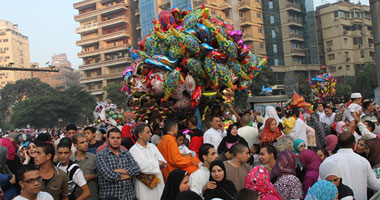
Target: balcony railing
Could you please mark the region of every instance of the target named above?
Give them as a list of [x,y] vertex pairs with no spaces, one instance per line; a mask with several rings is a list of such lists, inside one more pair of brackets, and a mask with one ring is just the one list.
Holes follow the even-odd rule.
[[76,33],[79,34],[87,32],[94,30],[95,30],[99,27],[98,26],[97,22],[93,22],[95,23],[88,24],[75,29]]
[[300,48],[292,48],[291,51],[291,53],[299,54],[303,54],[304,55],[305,54],[305,50]]
[[94,4],[99,0],[82,0],[84,1],[80,1],[76,3],[74,3],[74,7],[75,9],[79,9],[85,6],[92,5],[90,4]]
[[122,31],[118,31],[107,34],[102,35],[100,38],[102,40],[106,41],[116,39],[118,38],[129,37],[129,32],[126,30],[120,30]]
[[290,39],[291,38],[294,38],[303,39],[303,36],[299,34],[293,33],[289,34]]
[[301,11],[301,7],[299,5],[292,3],[288,3],[286,6],[287,9],[293,9],[291,10]]
[[78,46],[82,46],[85,45],[94,44],[98,42],[99,42],[99,40],[98,36],[93,37],[84,39],[82,39],[76,42],[77,47]]
[[99,15],[110,12],[115,12],[120,10],[124,10],[127,9],[126,4],[124,3],[116,3],[114,4],[100,8],[96,10],[90,11],[85,13],[79,14],[74,17],[75,21],[79,21],[79,22],[87,20],[92,18],[96,18],[96,15]]
[[292,23],[302,26],[302,24],[303,26],[302,21],[295,19],[288,19],[288,23]]
[[104,27],[102,28],[112,25],[124,23],[127,23],[127,17],[125,16],[119,16],[114,18],[106,20],[105,20],[99,23],[98,24],[99,27]]

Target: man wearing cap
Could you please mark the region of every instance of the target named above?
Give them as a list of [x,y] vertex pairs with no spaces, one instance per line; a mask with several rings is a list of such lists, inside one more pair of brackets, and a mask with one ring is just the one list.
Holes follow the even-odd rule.
[[356,128],[356,123],[360,122],[360,116],[362,112],[361,101],[362,101],[362,97],[360,93],[352,93],[351,96],[351,101],[352,101],[348,108],[346,110],[343,117],[343,121],[348,120],[350,124],[348,132],[353,133]]

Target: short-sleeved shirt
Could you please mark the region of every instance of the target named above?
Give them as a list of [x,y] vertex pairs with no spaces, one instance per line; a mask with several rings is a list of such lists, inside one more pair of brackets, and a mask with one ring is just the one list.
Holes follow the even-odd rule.
[[351,103],[348,107],[344,113],[343,120],[348,119],[349,122],[350,120],[350,122],[354,120],[354,118],[351,113],[360,113],[358,112],[362,111],[362,107],[359,105],[355,103]]
[[[75,171],[71,181],[69,177],[69,195],[71,195],[75,188],[77,186],[81,187],[87,184],[87,183],[84,177],[83,172],[80,168],[76,168],[76,171]],[[58,166],[58,168],[62,170],[67,172],[67,174],[68,174],[72,172],[69,170],[74,170],[75,168],[71,168],[67,169],[68,166]],[[78,167],[80,166],[74,163],[73,165],[75,165]]]
[[[40,191],[37,196],[37,200],[54,200],[52,196],[49,193]],[[19,195],[12,200],[28,200],[27,198],[23,197],[20,195]]]
[[87,152],[91,153],[96,154],[96,152],[97,148],[103,144],[103,142],[99,141],[97,141],[93,144],[88,144],[88,148]]
[[[73,154],[70,158],[74,163],[78,164],[81,169],[82,170],[84,175],[95,174],[97,174],[96,161],[96,155],[91,153],[87,152],[85,158],[81,160],[77,160],[75,154]],[[90,192],[90,196],[86,199],[91,200],[95,200],[99,199],[98,196],[98,185],[97,180],[92,179],[87,181],[87,185],[88,185]],[[82,194],[82,189],[77,187],[74,192],[75,196],[76,197],[80,196],[81,192]]]
[[41,191],[44,191],[49,193],[55,199],[61,199],[61,197],[64,197],[69,195],[68,180],[68,178],[66,172],[63,171],[54,166],[54,174],[52,178],[48,181],[46,185],[44,181],[41,182]]

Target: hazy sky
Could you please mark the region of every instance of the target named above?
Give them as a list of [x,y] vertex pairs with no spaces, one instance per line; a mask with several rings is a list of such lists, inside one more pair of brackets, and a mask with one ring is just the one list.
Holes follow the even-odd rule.
[[[53,54],[66,53],[69,60],[75,69],[82,64],[81,59],[77,58],[77,53],[80,52],[81,48],[77,47],[75,43],[81,37],[73,30],[78,27],[80,24],[74,21],[74,16],[78,13],[73,7],[73,3],[80,0],[5,0],[1,2],[0,11],[0,19],[6,20],[14,24],[18,24],[19,29],[21,33],[29,37],[31,62],[38,62],[42,67],[49,59],[50,61]],[[314,0],[315,7],[327,3],[335,2],[337,0]],[[368,0],[361,0],[360,2],[369,5]],[[351,2],[359,3],[359,0],[351,0]]]

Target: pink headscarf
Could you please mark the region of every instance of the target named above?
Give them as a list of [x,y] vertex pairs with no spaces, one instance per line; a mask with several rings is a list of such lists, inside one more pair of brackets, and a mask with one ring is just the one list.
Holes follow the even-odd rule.
[[261,199],[264,200],[282,200],[281,196],[278,194],[275,188],[270,181],[270,176],[267,170],[264,168],[260,166],[255,166],[257,167],[252,168],[246,178],[245,184],[245,188],[247,188],[255,191],[259,194]]
[[346,123],[342,121],[338,121],[340,122],[337,122],[336,127],[336,132],[340,134],[343,133],[343,127],[345,124]]
[[13,145],[10,139],[8,138],[0,138],[0,145],[6,147],[8,150],[8,156],[7,160],[14,160],[15,158],[16,150]]
[[335,135],[331,134],[327,136],[326,139],[326,150],[330,152],[334,150],[336,147],[338,143],[338,137]]

